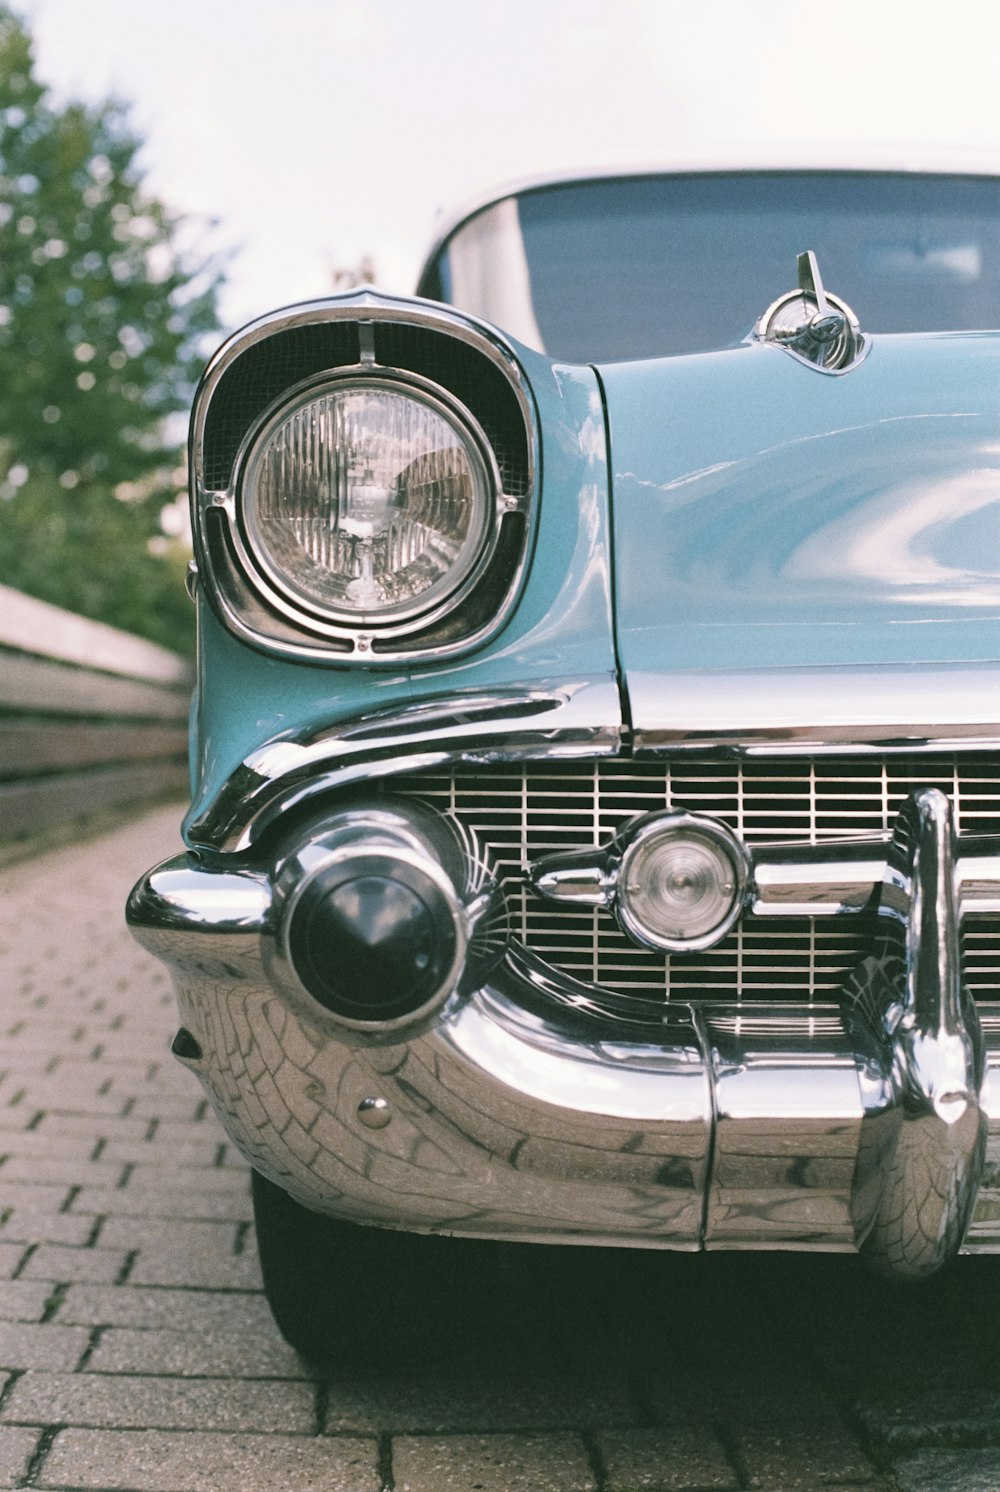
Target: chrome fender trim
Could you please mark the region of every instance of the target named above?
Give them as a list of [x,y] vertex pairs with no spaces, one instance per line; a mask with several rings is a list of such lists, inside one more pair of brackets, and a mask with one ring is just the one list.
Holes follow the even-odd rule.
[[459,693],[410,703],[406,708],[345,721],[314,738],[277,740],[262,747],[238,766],[212,804],[193,809],[186,826],[191,843],[210,851],[231,853],[248,849],[278,819],[306,801],[352,783],[451,762],[484,762],[522,757],[566,758],[614,755],[620,752],[623,726],[620,696],[613,678],[595,677],[541,685],[529,691],[497,690],[491,694]]

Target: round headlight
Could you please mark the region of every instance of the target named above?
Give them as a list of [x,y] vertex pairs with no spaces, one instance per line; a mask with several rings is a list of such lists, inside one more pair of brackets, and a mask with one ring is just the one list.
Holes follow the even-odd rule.
[[430,393],[387,378],[355,377],[303,391],[266,421],[247,453],[242,479],[242,523],[252,556],[267,580],[285,596],[339,623],[360,627],[398,622],[419,616],[458,591],[476,572],[489,547],[495,508],[493,487],[476,433],[447,404]]
[[722,940],[741,913],[748,877],[748,859],[743,845],[723,822],[707,817],[678,811],[652,815],[640,822],[623,855],[617,877],[616,912],[623,926],[639,943],[666,951],[697,951]]

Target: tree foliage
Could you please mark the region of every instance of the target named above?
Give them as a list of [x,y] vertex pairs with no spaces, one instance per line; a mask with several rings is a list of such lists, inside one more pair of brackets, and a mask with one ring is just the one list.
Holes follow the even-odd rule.
[[191,645],[191,614],[181,582],[188,554],[176,532],[184,479],[180,413],[187,406],[198,371],[201,338],[216,329],[217,272],[211,262],[195,263],[179,244],[183,224],[146,191],[137,157],[141,145],[120,102],[56,104],[35,75],[30,38],[21,20],[0,1],[0,580],[48,600],[184,650]]

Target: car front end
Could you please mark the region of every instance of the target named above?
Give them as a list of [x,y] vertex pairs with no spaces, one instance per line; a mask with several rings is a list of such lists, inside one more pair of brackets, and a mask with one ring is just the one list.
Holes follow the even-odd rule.
[[[674,1248],[860,1250],[886,1274],[929,1275],[959,1251],[1000,1249],[1000,706],[1000,337],[994,334],[868,336],[826,304],[814,261],[802,266],[811,340],[795,342],[765,319],[744,346],[592,367],[556,360],[453,308],[363,290],[263,318],[230,341],[209,367],[195,406],[191,449],[201,669],[193,716],[193,796],[184,854],[148,873],[129,900],[138,939],[171,966],[182,1014],[174,1053],[200,1077],[225,1128],[258,1173],[309,1212],[378,1229],[505,1239]],[[854,337],[847,362],[823,367],[831,342],[824,313]]]

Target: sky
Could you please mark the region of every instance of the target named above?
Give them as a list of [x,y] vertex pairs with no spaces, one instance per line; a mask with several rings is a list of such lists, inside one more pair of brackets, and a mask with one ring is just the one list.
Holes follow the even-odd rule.
[[869,148],[893,162],[950,148],[1000,159],[1000,5],[993,0],[950,0],[947,5],[898,0],[591,0],[274,0],[13,0],[35,35],[37,71],[59,97],[98,101],[112,94],[131,102],[150,190],[190,221],[188,236],[226,255],[228,282],[219,304],[228,329],[285,303],[330,293],[333,271],[372,256],[381,287],[411,290],[439,214],[504,181],[564,170],[702,159],[794,164]]

